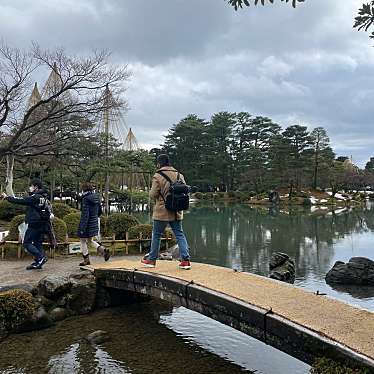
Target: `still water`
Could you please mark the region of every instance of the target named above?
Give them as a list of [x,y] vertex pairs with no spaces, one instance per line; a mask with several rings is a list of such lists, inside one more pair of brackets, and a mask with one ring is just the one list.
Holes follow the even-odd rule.
[[[273,374],[305,374],[309,372],[309,366],[226,326],[183,308],[174,308],[156,302],[152,302],[100,311],[92,315],[66,320],[48,330],[13,336],[0,344],[0,373],[8,374],[29,373],[140,373],[232,373],[251,372]],[[272,210],[241,205],[219,205],[195,205],[186,216],[184,227],[189,239],[193,260],[268,275],[268,260],[274,251],[283,251],[295,259],[297,271],[296,285],[315,291],[319,291],[367,309],[374,310],[374,290],[369,288],[347,288],[333,289],[325,284],[324,277],[336,260],[348,261],[351,256],[374,257],[374,205],[361,209],[319,213],[300,209],[288,211]],[[111,340],[99,346],[92,346],[83,337],[98,328],[109,332]]]
[[374,259],[374,203],[370,203],[364,208],[315,211],[296,207],[291,210],[280,210],[242,205],[198,205],[186,215],[184,227],[189,236],[193,259],[196,261],[233,268],[266,276],[269,272],[268,265],[272,253],[278,251],[286,252],[296,262],[296,278],[295,285],[314,291],[318,290],[341,300],[374,311],[374,287],[346,287],[332,288],[326,284],[324,278],[336,261],[348,261],[351,257],[360,256]]

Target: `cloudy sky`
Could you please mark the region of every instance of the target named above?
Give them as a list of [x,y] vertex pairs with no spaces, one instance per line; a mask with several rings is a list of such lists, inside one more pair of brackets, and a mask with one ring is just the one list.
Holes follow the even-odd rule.
[[191,112],[207,119],[217,111],[248,111],[253,114],[269,116],[284,126],[292,124],[304,124],[310,127],[322,126],[327,129],[336,152],[340,155],[352,155],[355,162],[363,166],[370,156],[374,156],[373,115],[372,97],[374,84],[374,42],[369,40],[368,35],[352,30],[353,20],[361,0],[307,0],[295,10],[283,3],[265,7],[254,7],[236,12],[222,0],[0,0],[0,36],[9,43],[21,47],[28,46],[33,39],[46,47],[63,46],[73,53],[82,53],[93,48],[109,48],[113,53],[113,62],[128,63],[133,74],[127,94],[131,109],[126,115],[128,125],[132,127],[140,143],[148,147],[159,145],[170,127]]

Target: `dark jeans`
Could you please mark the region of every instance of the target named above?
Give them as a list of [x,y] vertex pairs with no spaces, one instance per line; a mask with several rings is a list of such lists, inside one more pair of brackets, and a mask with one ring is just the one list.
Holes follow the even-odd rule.
[[25,234],[23,245],[26,250],[34,257],[36,261],[40,260],[44,255],[44,252],[42,246],[44,235],[44,230],[39,228],[29,227],[28,228]]

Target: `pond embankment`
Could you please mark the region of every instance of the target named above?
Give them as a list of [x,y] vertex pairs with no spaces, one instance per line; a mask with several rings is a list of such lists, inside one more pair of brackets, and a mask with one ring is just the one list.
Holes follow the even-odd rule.
[[81,271],[77,265],[77,258],[73,263],[72,259],[52,260],[42,271],[24,271],[24,261],[5,261],[0,263],[2,269],[6,268],[6,272],[1,272],[0,283],[0,340],[6,338],[9,334],[37,330],[49,327],[55,323],[68,317],[86,314],[90,313],[97,309],[121,305],[129,301],[133,301],[135,296],[124,291],[108,290],[97,285],[94,275],[89,271]]

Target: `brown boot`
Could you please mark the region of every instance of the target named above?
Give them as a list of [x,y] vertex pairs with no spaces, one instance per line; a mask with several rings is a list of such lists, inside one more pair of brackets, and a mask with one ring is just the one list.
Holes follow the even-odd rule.
[[85,266],[90,265],[90,262],[89,255],[83,255],[83,261],[78,265],[81,266]]
[[97,250],[98,254],[99,254],[104,257],[104,260],[107,261],[108,261],[110,257],[110,253],[109,250],[104,247],[105,246],[100,245]]

